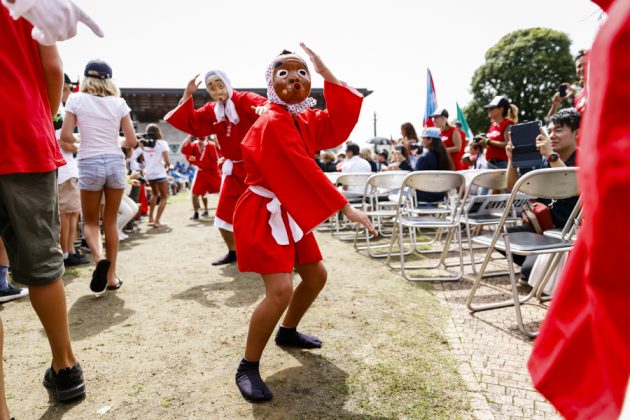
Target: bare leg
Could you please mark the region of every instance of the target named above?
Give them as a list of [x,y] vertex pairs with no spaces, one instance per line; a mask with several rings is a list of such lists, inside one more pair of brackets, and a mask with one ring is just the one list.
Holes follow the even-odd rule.
[[69,222],[68,240],[67,244],[69,253],[76,253],[74,242],[77,237],[77,227],[80,213],[76,212],[69,214],[70,218]]
[[147,223],[151,224],[154,223],[155,219],[154,220],[155,207],[157,203],[159,192],[157,185],[155,182],[150,182],[150,186],[152,193],[151,199],[149,203],[149,222]]
[[208,200],[206,196],[203,196],[202,199],[203,204],[205,212],[206,211],[208,211]]
[[100,210],[100,206],[102,191],[95,192],[81,190],[81,203],[83,216],[84,230],[84,235],[90,249],[95,262],[100,261],[103,257],[102,243],[99,225]]
[[103,217],[103,223],[105,235],[106,257],[111,262],[108,273],[108,285],[113,286],[117,284],[116,273],[116,264],[119,241],[117,218],[120,205],[124,189],[113,189],[105,188],[105,203]]
[[0,265],[3,265],[8,266],[9,264],[8,255],[6,252],[5,246],[4,245],[2,240],[0,237]]
[[322,262],[300,265],[296,263],[296,269],[302,280],[296,288],[293,294],[282,324],[286,328],[296,328],[304,315],[325,285],[327,280],[327,272]]
[[45,285],[35,286],[29,286],[29,291],[31,303],[43,326],[50,344],[53,359],[52,366],[55,371],[72,366],[77,363],[72,350],[69,331],[66,304],[66,299],[63,281],[61,277],[50,283]]
[[159,190],[160,201],[157,212],[157,215],[155,221],[156,225],[161,226],[161,218],[165,209],[168,200],[169,190],[168,182],[163,182],[156,185]]
[[250,322],[244,358],[248,361],[253,362],[258,362],[266,345],[282,314],[289,304],[293,291],[292,279],[290,273],[278,273],[274,274],[262,275],[266,291],[266,296],[253,312]]
[[199,196],[194,194],[192,196],[192,201],[194,212],[197,213],[199,209],[200,206],[199,201]]
[[3,365],[3,335],[4,335],[2,323],[0,319],[0,420],[8,420],[10,417],[6,399],[4,382]]
[[230,251],[234,251],[236,250],[234,240],[234,236],[233,232],[223,229],[219,229],[222,237],[227,246]]

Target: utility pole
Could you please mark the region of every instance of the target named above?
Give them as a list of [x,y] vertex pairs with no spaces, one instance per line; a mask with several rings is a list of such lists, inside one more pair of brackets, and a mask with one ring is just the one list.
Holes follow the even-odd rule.
[[377,116],[376,112],[374,112],[373,117],[374,135],[374,137],[377,137]]

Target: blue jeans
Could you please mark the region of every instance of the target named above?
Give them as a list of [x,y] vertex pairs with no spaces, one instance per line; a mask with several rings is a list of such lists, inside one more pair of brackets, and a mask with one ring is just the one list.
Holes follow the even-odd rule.
[[78,160],[79,176],[79,189],[86,191],[100,191],[105,188],[114,189],[124,189],[126,181],[126,167],[124,159],[122,155],[104,154]]

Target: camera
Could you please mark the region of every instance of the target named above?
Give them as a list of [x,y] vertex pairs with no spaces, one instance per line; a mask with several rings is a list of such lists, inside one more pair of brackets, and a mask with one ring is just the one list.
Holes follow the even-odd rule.
[[156,143],[156,141],[150,133],[145,132],[143,133],[136,133],[136,137],[141,145],[145,147],[154,148]]
[[486,140],[486,136],[482,134],[478,134],[473,137],[473,143],[479,143]]

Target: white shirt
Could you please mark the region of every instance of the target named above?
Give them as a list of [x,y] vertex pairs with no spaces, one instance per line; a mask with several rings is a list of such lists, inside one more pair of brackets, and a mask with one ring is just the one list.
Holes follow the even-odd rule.
[[81,146],[77,156],[79,160],[99,155],[110,154],[123,156],[118,140],[121,121],[131,111],[123,98],[113,96],[99,97],[81,92],[70,94],[66,104],[66,111],[76,115],[81,141]]
[[350,173],[367,173],[371,172],[371,167],[368,161],[364,159],[357,155],[356,155],[351,158],[346,158],[343,163],[341,167],[341,172]]
[[[76,160],[72,153],[66,151],[60,147],[60,150],[67,164],[58,168],[58,175],[57,182],[59,186],[66,181],[71,178],[78,178],[78,168]],[[65,116],[65,112],[63,104],[60,104],[58,113]],[[56,130],[56,137],[59,142],[61,130]]]
[[142,154],[144,158],[144,178],[150,181],[167,177],[167,175],[163,158],[163,152],[168,152],[169,148],[166,142],[162,140],[157,140],[154,148],[145,147],[142,149]]

